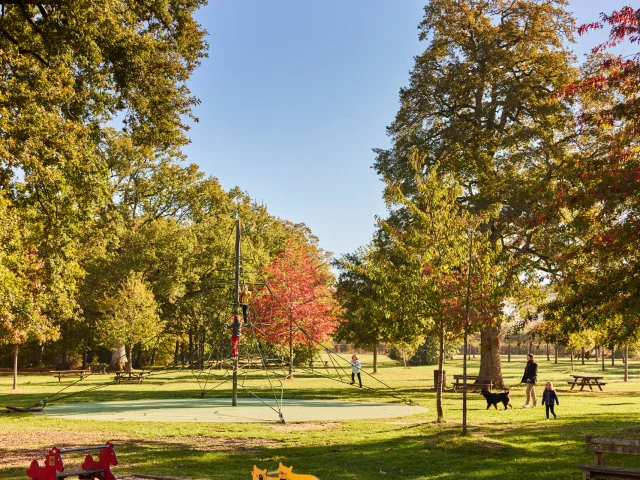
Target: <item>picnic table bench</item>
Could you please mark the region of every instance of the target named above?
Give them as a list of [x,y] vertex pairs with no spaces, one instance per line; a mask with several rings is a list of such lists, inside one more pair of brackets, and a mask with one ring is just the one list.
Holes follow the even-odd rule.
[[142,383],[144,379],[148,372],[141,371],[139,372],[132,372],[120,371],[115,374],[114,380],[116,383],[127,382],[133,382]]
[[607,466],[605,463],[605,453],[610,453],[632,455],[640,455],[640,440],[630,439],[618,439],[616,438],[585,436],[585,451],[594,453],[595,459],[595,465],[577,465],[575,468],[583,471],[583,480],[595,478],[606,479],[623,479],[627,480],[636,479],[640,479],[640,469]]
[[[467,381],[467,389],[478,390],[484,388],[491,390],[493,389],[493,383],[490,378],[476,375],[466,375]],[[462,388],[464,383],[464,375],[460,374],[454,374],[454,379],[453,390],[456,391],[459,387]]]
[[54,375],[53,376],[58,378],[60,383],[62,376],[73,376],[80,377],[81,380],[86,376],[90,375],[93,372],[89,369],[79,369],[77,370],[53,370],[48,372]]
[[603,391],[602,386],[607,384],[604,382],[598,382],[605,377],[601,377],[603,376],[588,375],[572,374],[571,376],[575,380],[566,382],[571,386],[572,391],[576,385],[580,385],[580,391],[582,391],[586,385],[593,391],[593,385],[597,385],[601,392]]

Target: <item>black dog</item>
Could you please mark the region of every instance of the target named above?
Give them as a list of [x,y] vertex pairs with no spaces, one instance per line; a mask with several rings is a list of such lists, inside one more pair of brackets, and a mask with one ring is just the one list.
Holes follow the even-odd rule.
[[504,406],[505,411],[508,406],[513,408],[510,402],[509,394],[509,390],[505,389],[503,393],[491,393],[487,388],[481,390],[481,393],[485,398],[487,402],[487,410],[493,405],[497,411],[497,404],[501,402]]

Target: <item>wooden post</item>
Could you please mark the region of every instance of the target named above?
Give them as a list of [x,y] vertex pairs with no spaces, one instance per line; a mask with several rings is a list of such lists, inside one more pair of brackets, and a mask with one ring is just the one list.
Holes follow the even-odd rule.
[[[233,309],[234,311],[234,315],[239,315],[239,296],[240,276],[241,254],[241,225],[239,217],[236,221],[236,231],[235,254],[235,262],[234,301]],[[238,385],[237,381],[238,375],[238,359],[239,355],[236,355],[233,359],[232,397],[232,406],[237,406],[237,389]]]

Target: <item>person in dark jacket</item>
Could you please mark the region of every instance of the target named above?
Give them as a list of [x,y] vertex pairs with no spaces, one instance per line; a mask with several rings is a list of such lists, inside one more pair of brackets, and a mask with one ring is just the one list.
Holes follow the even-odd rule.
[[238,315],[233,315],[233,319],[232,323],[228,326],[232,331],[232,357],[238,357],[238,346],[239,340],[241,336],[242,323],[241,323]]
[[551,412],[556,420],[557,418],[554,409],[554,404],[560,405],[557,394],[553,386],[552,382],[548,381],[550,382],[546,382],[545,390],[543,392],[542,401],[542,405],[546,405],[546,419],[549,420],[549,412]]
[[526,396],[527,394],[526,403],[522,406],[529,409],[531,399],[533,403],[532,406],[535,407],[537,406],[537,399],[535,391],[535,385],[537,382],[538,365],[534,362],[534,358],[532,354],[527,354],[527,365],[525,368],[523,377],[520,383],[526,383]]

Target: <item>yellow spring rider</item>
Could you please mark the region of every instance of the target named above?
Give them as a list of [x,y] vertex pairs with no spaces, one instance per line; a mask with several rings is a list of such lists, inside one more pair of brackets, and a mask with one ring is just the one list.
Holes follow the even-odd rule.
[[293,467],[285,467],[280,461],[278,470],[274,472],[267,472],[267,470],[260,470],[255,464],[252,473],[252,480],[267,480],[276,478],[280,480],[319,480],[318,478],[312,475],[292,473]]

